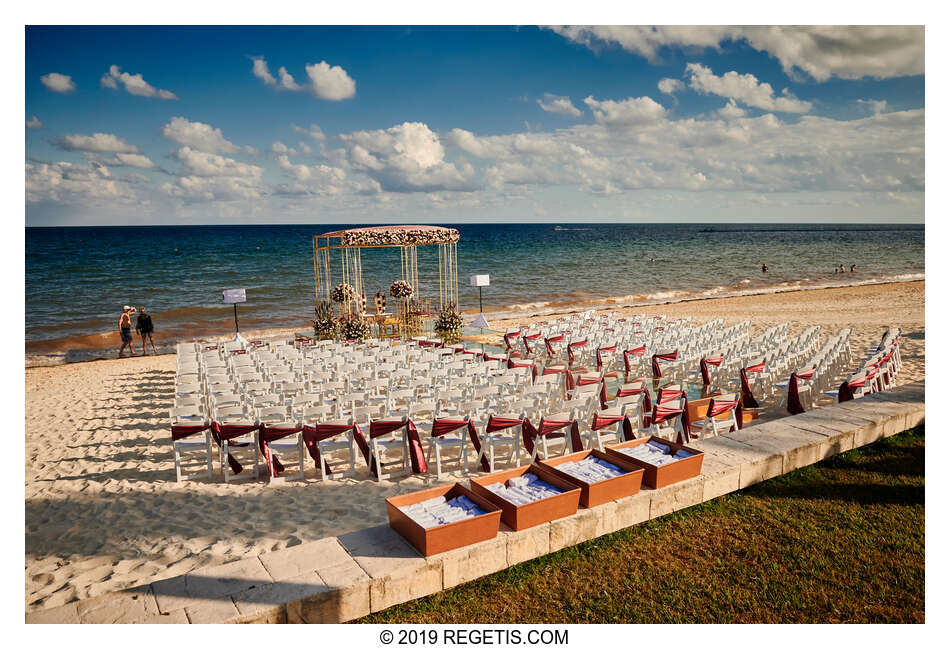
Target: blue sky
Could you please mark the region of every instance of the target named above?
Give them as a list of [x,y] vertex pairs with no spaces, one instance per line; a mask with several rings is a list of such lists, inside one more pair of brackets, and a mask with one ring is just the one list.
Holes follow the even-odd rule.
[[543,28],[515,27],[227,27],[52,27],[26,28],[26,225],[285,222],[616,221],[775,221],[924,222],[924,44],[922,28],[682,28],[590,27]]

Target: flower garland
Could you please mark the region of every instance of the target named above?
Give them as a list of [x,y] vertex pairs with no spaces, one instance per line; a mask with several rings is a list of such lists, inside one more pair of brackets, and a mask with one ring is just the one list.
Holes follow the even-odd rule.
[[369,228],[349,230],[341,233],[341,245],[350,247],[359,246],[404,245],[424,245],[453,243],[459,240],[459,230],[449,228],[427,229],[405,228],[406,229]]
[[396,280],[390,287],[390,295],[395,298],[401,299],[411,297],[414,292],[412,285],[408,282],[404,280]]
[[342,303],[353,300],[355,297],[355,291],[353,287],[346,283],[340,283],[331,291],[331,299],[337,303]]
[[353,315],[339,319],[339,329],[341,338],[348,340],[362,341],[370,335],[370,327],[361,317]]

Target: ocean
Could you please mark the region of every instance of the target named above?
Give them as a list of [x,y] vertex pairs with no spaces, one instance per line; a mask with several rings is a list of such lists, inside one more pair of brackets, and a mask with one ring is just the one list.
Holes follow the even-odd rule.
[[[470,274],[490,274],[490,285],[483,290],[484,311],[491,314],[545,313],[589,306],[649,304],[709,297],[924,279],[924,225],[579,224],[504,224],[447,224],[461,231],[458,249],[460,307],[471,314],[478,313],[478,289],[468,286]],[[26,228],[26,358],[28,366],[111,356],[118,350],[117,320],[124,304],[147,307],[154,320],[156,342],[167,350],[174,341],[228,333],[234,328],[232,307],[221,303],[222,289],[247,288],[247,302],[238,306],[241,330],[287,327],[307,331],[315,303],[311,237],[349,225],[284,225],[104,227]],[[399,278],[400,261],[398,248],[364,250],[361,258],[367,300]],[[438,298],[436,247],[419,248],[421,294]],[[848,273],[834,273],[840,263]]]

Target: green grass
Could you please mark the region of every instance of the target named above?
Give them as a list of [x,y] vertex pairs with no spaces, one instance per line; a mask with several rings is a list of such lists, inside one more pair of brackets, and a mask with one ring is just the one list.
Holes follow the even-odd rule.
[[924,426],[723,497],[542,557],[460,586],[362,618],[366,623],[765,623],[886,622],[923,623],[924,619]]

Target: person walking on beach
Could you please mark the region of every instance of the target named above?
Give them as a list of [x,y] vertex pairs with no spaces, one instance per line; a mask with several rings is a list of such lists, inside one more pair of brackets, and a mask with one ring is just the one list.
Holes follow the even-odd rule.
[[767,273],[768,269],[768,267],[764,262],[762,265],[762,271],[763,273]]
[[850,272],[854,273],[856,270],[856,265],[852,264],[850,268]]
[[840,263],[839,268],[839,272],[844,273],[845,271],[845,269],[842,263],[841,265]]
[[131,308],[128,306],[124,306],[122,315],[120,316],[118,324],[122,343],[118,356],[120,359],[127,344],[129,346],[130,356],[136,356],[134,352],[133,338],[131,332]]
[[154,327],[150,315],[146,313],[146,309],[143,305],[136,321],[136,330],[142,338],[142,345],[143,355],[147,355],[146,340],[150,341],[152,346],[154,355],[157,355],[157,353],[152,335],[154,331]]

